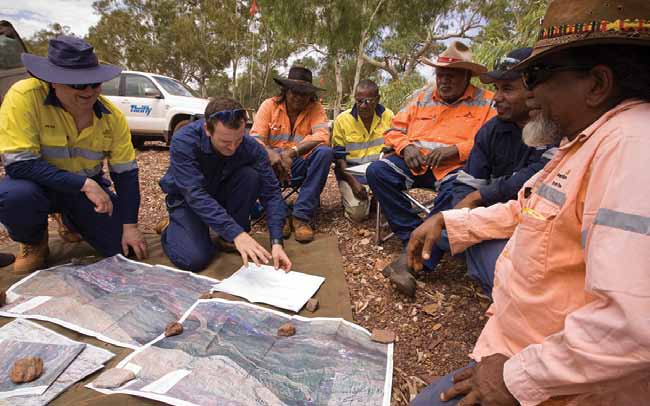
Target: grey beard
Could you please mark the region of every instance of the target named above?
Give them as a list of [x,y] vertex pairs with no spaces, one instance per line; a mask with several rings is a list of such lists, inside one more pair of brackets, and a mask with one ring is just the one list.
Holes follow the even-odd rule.
[[522,138],[525,144],[531,147],[539,147],[549,145],[558,145],[563,138],[561,130],[558,124],[543,114],[538,114],[536,118],[528,122],[525,126],[522,133]]

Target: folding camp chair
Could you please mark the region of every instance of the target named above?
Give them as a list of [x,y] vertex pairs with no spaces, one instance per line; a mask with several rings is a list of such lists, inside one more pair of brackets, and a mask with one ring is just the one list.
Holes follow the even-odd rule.
[[[305,176],[298,176],[290,179],[281,185],[281,191],[283,199],[287,204],[289,199],[293,195],[297,193],[304,182]],[[265,218],[265,210],[262,206],[259,216],[252,221],[251,227],[255,225]]]

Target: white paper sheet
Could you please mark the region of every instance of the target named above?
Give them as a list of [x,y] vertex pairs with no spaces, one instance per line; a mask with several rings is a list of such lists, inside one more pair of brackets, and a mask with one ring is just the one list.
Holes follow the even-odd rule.
[[230,277],[215,285],[212,290],[226,293],[242,297],[252,302],[269,304],[280,308],[298,312],[320,287],[325,278],[292,271],[288,273],[280,269],[276,270],[271,266],[263,265],[258,267],[253,263],[249,263],[247,267],[242,266],[237,272]]

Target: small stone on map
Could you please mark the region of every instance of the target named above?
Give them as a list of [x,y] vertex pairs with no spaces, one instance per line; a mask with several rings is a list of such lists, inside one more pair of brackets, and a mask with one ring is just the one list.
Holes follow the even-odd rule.
[[27,357],[17,360],[14,364],[10,372],[10,378],[12,382],[18,384],[34,381],[42,375],[43,371],[43,360],[38,357]]
[[287,323],[279,327],[277,334],[280,336],[288,337],[292,336],[296,333],[296,329],[295,326],[290,323]]
[[307,310],[310,312],[314,312],[318,309],[319,305],[319,303],[318,299],[312,298],[308,300],[305,306],[306,310]]
[[136,378],[134,372],[130,370],[121,368],[111,368],[106,371],[99,376],[93,383],[94,387],[101,388],[110,389],[119,387],[128,382]]
[[4,306],[6,303],[6,292],[4,291],[0,291],[0,306]]
[[395,340],[395,333],[389,330],[379,329],[373,329],[371,337],[371,340],[377,342],[385,344],[389,344],[394,342]]
[[171,322],[173,323],[168,324],[166,328],[164,333],[166,337],[168,337],[177,335],[182,334],[183,330],[183,325],[177,322]]

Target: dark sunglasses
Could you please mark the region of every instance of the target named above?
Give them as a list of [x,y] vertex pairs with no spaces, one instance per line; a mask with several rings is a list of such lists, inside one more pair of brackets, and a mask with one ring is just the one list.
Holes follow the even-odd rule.
[[215,119],[215,118],[223,123],[227,123],[236,121],[240,121],[247,118],[247,114],[245,109],[236,109],[232,110],[225,110],[214,112],[208,115],[208,119]]
[[579,65],[553,66],[535,65],[537,66],[532,66],[526,69],[522,72],[522,77],[527,90],[531,91],[538,85],[547,80],[555,73],[565,71],[587,71],[591,69],[591,66]]
[[369,105],[375,103],[377,100],[376,96],[375,98],[370,98],[356,99],[356,103],[361,106],[362,105],[367,104]]
[[71,84],[65,85],[73,89],[78,90],[84,90],[88,87],[90,86],[93,89],[95,89],[102,85],[101,81],[100,83],[79,84]]

